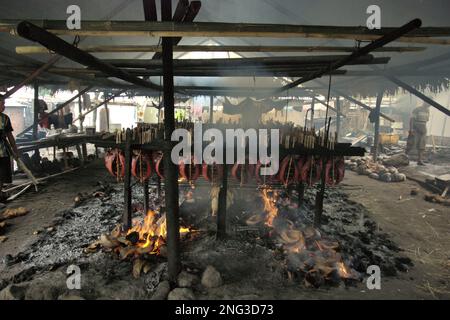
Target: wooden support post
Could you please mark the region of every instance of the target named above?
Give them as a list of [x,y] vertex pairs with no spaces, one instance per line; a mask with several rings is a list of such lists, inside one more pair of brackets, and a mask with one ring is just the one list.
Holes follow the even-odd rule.
[[63,149],[63,157],[64,165],[64,169],[67,170],[69,166],[68,163],[68,157],[67,152],[68,154],[68,150],[65,146]]
[[109,132],[110,132],[110,122],[109,111],[108,104],[109,103],[105,102],[104,107],[105,111],[106,123],[106,131]]
[[76,145],[77,155],[80,161],[82,166],[84,166],[85,162],[85,159],[82,153],[82,152],[81,148],[79,144]]
[[[177,165],[172,162],[171,157],[171,150],[167,147],[164,151],[165,192],[165,204],[166,210],[167,232],[168,270],[169,281],[175,282],[178,274],[181,270],[180,253],[179,214],[178,174]],[[163,78],[164,110],[164,122],[165,140],[170,143],[172,133],[175,128],[174,99],[173,59],[173,47],[172,38],[164,37],[162,41]],[[172,15],[171,0],[161,0],[162,21],[172,21]]]
[[36,141],[38,137],[38,127],[39,117],[38,119],[39,113],[39,86],[36,82],[34,85],[34,104],[33,123],[33,140]]
[[82,115],[83,112],[81,96],[79,96],[78,99],[79,118],[79,131],[82,132],[84,131],[83,127],[84,117]]
[[131,167],[132,147],[131,149],[132,141],[132,134],[131,129],[126,129],[125,151],[124,149],[125,162],[124,173],[125,171],[124,180],[124,210],[122,218],[122,224],[123,230],[128,230],[132,225],[132,201],[131,178]]
[[336,110],[338,111],[336,117],[336,132],[337,140],[339,141],[340,136],[341,132],[341,106],[340,99],[339,95],[336,99]]
[[143,191],[144,209],[144,213],[147,214],[149,210],[149,184],[147,178],[143,183]]
[[87,148],[86,143],[83,143],[82,146],[82,155],[85,163],[87,160],[87,156],[88,156],[87,152]]
[[[217,232],[216,239],[226,239],[226,227],[227,205],[228,179],[228,167],[225,162],[223,165],[223,173],[221,189],[220,188],[218,203],[217,228]],[[226,148],[224,148],[224,152],[223,156],[226,160]]]
[[[315,210],[314,221],[314,227],[319,228],[321,224],[321,220],[323,212],[323,204],[325,195],[326,181],[326,175],[325,170],[321,170],[321,182],[318,190],[316,194]],[[326,119],[325,126],[325,133],[326,131],[325,140],[325,145],[327,145],[331,120],[331,116],[330,118]],[[322,168],[325,168],[329,157],[324,156],[318,161],[322,161]]]
[[379,134],[380,136],[380,122],[381,104],[384,92],[383,90],[378,93],[376,101],[376,106],[374,111],[375,113],[374,134],[373,158],[374,161],[376,161],[378,156]]
[[214,119],[214,105],[213,107],[214,101],[214,97],[212,96],[210,96],[210,100],[209,117],[209,123],[212,124]]
[[93,111],[93,126],[95,129],[97,133],[97,109],[96,109],[94,110]]
[[312,98],[311,105],[311,128],[314,128],[314,115],[315,100],[316,100],[313,96]]

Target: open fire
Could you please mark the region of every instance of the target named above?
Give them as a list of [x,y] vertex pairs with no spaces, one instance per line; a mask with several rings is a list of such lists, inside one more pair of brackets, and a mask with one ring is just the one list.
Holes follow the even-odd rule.
[[[112,251],[119,254],[121,259],[132,258],[138,259],[147,255],[158,255],[165,256],[165,248],[167,234],[166,217],[165,213],[161,215],[157,212],[149,210],[143,220],[138,218],[133,219],[133,226],[127,231],[122,231],[121,225],[116,226],[109,235],[103,233],[99,239],[90,245],[86,250],[88,252],[96,251],[100,247],[107,251]],[[185,235],[192,230],[186,227],[180,227],[180,235]]]
[[356,280],[360,278],[360,274],[348,266],[341,257],[339,243],[330,239],[323,237],[320,231],[310,226],[302,228],[297,226],[289,219],[280,214],[278,207],[282,201],[278,192],[269,188],[265,188],[261,190],[261,197],[263,201],[264,211],[264,215],[253,215],[246,221],[248,225],[264,225],[270,229],[268,233],[269,237],[275,241],[277,247],[280,247],[286,258],[286,265],[289,278],[293,279],[294,277],[304,279],[305,285],[317,287],[325,283],[336,283],[344,279],[351,279]]

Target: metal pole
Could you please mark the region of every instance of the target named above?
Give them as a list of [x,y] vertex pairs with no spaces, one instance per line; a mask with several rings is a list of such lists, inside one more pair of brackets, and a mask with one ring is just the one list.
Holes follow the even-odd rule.
[[378,93],[376,102],[375,113],[376,119],[375,117],[374,133],[374,137],[373,156],[373,160],[376,161],[377,160],[378,152],[379,139],[380,129],[380,122],[381,104],[384,92],[384,90],[383,90]]
[[126,131],[125,149],[124,151],[125,155],[124,180],[124,210],[122,218],[123,230],[128,230],[132,225],[132,201],[131,178],[131,163],[132,151],[131,147],[132,141],[132,134],[131,129],[128,128]]
[[[177,166],[171,160],[171,150],[167,147],[164,151],[165,191],[165,204],[166,210],[167,232],[168,266],[168,274],[170,281],[175,282],[178,274],[181,269],[180,254],[179,213],[178,176]],[[170,143],[172,133],[175,129],[174,98],[173,61],[173,47],[172,38],[164,37],[162,40],[163,76],[164,112],[164,124],[165,140]],[[172,21],[172,15],[171,0],[161,0],[162,21]]]

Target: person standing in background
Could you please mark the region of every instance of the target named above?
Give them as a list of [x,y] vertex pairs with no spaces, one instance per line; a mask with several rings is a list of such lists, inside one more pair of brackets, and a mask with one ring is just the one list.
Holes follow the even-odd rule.
[[12,183],[12,173],[11,156],[8,152],[6,147],[6,143],[9,143],[14,153],[18,154],[18,150],[15,141],[14,137],[12,134],[13,130],[10,118],[4,113],[5,107],[5,101],[3,97],[0,97],[0,202],[4,202],[6,200],[6,196],[3,192],[3,185],[7,183]]
[[412,148],[417,149],[418,155],[418,165],[426,165],[423,161],[423,154],[425,150],[427,133],[427,123],[429,120],[430,113],[429,108],[429,104],[424,103],[422,106],[418,107],[413,110],[410,125],[410,131],[408,141],[412,141],[407,146],[406,154],[410,152]]

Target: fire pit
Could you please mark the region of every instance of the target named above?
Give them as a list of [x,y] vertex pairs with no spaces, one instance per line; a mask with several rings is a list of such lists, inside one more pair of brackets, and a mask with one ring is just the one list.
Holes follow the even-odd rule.
[[[227,221],[230,230],[228,239],[221,241],[215,239],[216,218],[211,215],[209,188],[200,186],[194,189],[187,187],[183,193],[189,194],[189,200],[181,204],[183,269],[196,278],[200,278],[202,271],[209,265],[215,266],[222,276],[224,284],[218,288],[206,290],[198,281],[193,281],[191,288],[197,298],[232,298],[262,292],[264,297],[269,297],[288,288],[299,291],[309,288],[343,286],[357,286],[366,272],[368,265],[378,264],[384,274],[393,276],[398,271],[407,271],[411,262],[399,254],[399,249],[377,227],[364,207],[351,201],[338,189],[327,189],[322,228],[316,230],[313,226],[315,189],[306,189],[304,203],[298,207],[296,192],[290,193],[283,190],[248,188],[245,193],[229,190],[234,194]],[[65,293],[65,272],[68,265],[74,264],[80,266],[84,281],[79,295],[91,299],[103,297],[126,299],[132,298],[143,299],[160,297],[160,288],[167,278],[164,211],[160,205],[163,201],[163,195],[156,197],[156,187],[151,187],[150,210],[145,214],[139,204],[143,196],[141,188],[134,186],[134,215],[133,228],[125,232],[118,228],[123,200],[120,186],[101,184],[98,191],[73,208],[62,212],[54,222],[54,230],[42,233],[39,239],[29,249],[14,257],[9,257],[4,263],[22,270],[9,282],[37,284],[46,293],[42,279],[50,279],[45,286],[57,286],[58,295]]]

